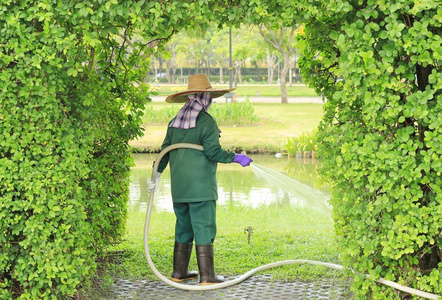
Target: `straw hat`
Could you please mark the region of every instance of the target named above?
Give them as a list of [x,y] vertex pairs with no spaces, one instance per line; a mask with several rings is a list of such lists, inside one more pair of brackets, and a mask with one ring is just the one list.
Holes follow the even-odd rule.
[[180,103],[187,102],[188,98],[187,95],[192,94],[203,92],[212,92],[212,98],[216,98],[234,90],[236,88],[230,89],[213,89],[209,80],[208,76],[204,74],[197,74],[195,75],[189,76],[188,81],[188,89],[184,91],[176,93],[171,95],[166,98],[166,102],[171,103]]

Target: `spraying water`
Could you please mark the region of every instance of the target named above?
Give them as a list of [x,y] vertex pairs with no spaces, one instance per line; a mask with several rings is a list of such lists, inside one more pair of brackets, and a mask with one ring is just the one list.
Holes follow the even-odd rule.
[[296,197],[296,198],[302,206],[313,208],[327,215],[331,215],[331,208],[327,203],[330,197],[322,192],[276,171],[266,167],[253,163],[250,165],[255,175],[269,184],[282,190],[287,193],[292,197]]

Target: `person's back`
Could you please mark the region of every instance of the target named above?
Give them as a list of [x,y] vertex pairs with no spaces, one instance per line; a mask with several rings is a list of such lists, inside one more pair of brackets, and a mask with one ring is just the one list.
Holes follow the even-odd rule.
[[204,152],[191,149],[178,149],[171,152],[169,158],[171,174],[171,178],[172,196],[174,203],[190,202],[194,202],[218,199],[216,177],[217,163],[231,163],[234,157],[234,153],[223,150],[220,145],[219,140],[219,130],[215,120],[205,111],[201,111],[197,118],[196,127],[189,129],[182,129],[169,127],[162,149],[170,145],[178,143],[189,143],[202,145],[204,148]]
[[[171,95],[166,98],[166,102],[175,103],[186,103],[169,124],[161,149],[177,143],[189,143],[203,145],[204,151],[189,149],[176,149],[164,156],[158,168],[159,177],[170,161],[171,185],[173,206],[176,217],[175,234],[175,239],[172,280],[178,282],[185,280],[190,280],[198,277],[198,272],[188,271],[188,266],[193,243],[195,239],[197,261],[200,274],[200,284],[203,285],[223,282],[223,278],[215,277],[213,255],[213,244],[216,234],[216,203],[218,199],[216,177],[217,163],[240,163],[243,167],[248,165],[253,161],[248,156],[223,150],[219,142],[219,129],[215,120],[207,113],[212,103],[212,98],[219,97],[232,90],[221,90],[213,89],[206,75],[194,75],[189,77],[189,85],[188,90]],[[148,185],[150,190],[159,184],[150,181]]]

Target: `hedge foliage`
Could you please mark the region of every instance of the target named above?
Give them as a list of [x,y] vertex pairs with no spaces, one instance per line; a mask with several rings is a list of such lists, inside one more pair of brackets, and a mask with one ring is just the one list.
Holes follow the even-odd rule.
[[[124,229],[131,157],[128,148],[128,141],[140,135],[141,112],[147,97],[146,92],[135,83],[145,76],[149,48],[145,42],[150,37],[156,38],[173,29],[157,20],[142,16],[155,8],[155,3],[146,4],[130,1],[120,4],[116,1],[2,1],[0,5],[0,183],[0,298],[47,299],[61,299],[75,295],[80,287],[86,286],[96,268],[95,260],[109,244],[118,240]],[[138,35],[139,43],[135,42],[135,30],[142,28],[144,36]]]
[[[408,297],[373,281],[381,277],[401,284],[437,294],[442,294],[442,121],[442,7],[440,1],[350,1],[326,1],[311,12],[317,17],[307,22],[305,40],[307,46],[301,68],[318,93],[326,95],[325,114],[320,128],[321,154],[324,162],[322,172],[333,184],[334,191],[332,200],[336,230],[339,239],[344,265],[354,272],[353,291],[357,299],[391,299]],[[366,279],[364,274],[370,274],[372,279]]]
[[211,20],[221,25],[238,26],[242,23],[297,25],[305,22],[303,75],[327,100],[324,119],[320,129],[324,162],[323,172],[334,184],[334,216],[344,264],[355,272],[353,290],[357,298],[390,299],[405,296],[364,277],[368,273],[375,279],[381,277],[433,293],[442,293],[441,234],[442,219],[441,104],[441,37],[442,9],[440,0],[359,0],[315,1],[269,0],[121,1],[113,0],[69,1],[65,0],[19,1],[5,0],[0,3],[0,129],[0,298],[20,297],[25,299],[48,298],[61,299],[74,295],[95,272],[95,259],[108,244],[118,239],[123,229],[127,196],[127,176],[130,164],[127,142],[140,134],[140,119],[146,93],[137,83],[145,76],[150,51],[156,51],[161,42],[177,30],[190,26],[195,29],[204,29]]

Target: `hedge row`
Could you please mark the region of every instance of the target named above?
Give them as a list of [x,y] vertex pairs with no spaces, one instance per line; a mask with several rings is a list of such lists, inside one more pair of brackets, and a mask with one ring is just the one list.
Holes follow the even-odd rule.
[[129,56],[121,57],[114,55],[119,50],[125,52],[121,44],[109,36],[118,33],[119,18],[112,5],[100,5],[96,2],[64,1],[49,3],[45,1],[3,1],[0,5],[0,129],[0,298],[59,299],[74,296],[79,288],[87,286],[96,269],[96,259],[110,243],[117,242],[124,230],[131,156],[126,143],[140,134],[140,111],[143,106],[145,94],[126,83],[136,78],[138,71],[124,67],[131,63]]
[[[312,49],[305,52],[301,67],[319,92],[327,97],[324,117],[318,133],[323,164],[322,173],[332,182],[334,190],[332,200],[336,230],[339,240],[344,264],[354,277],[353,290],[357,299],[397,299],[411,296],[373,281],[382,277],[424,291],[442,294],[442,132],[441,114],[442,110],[442,8],[439,1],[325,1],[317,11],[317,19],[311,20],[305,31]],[[371,279],[366,279],[365,274],[371,275]]]

